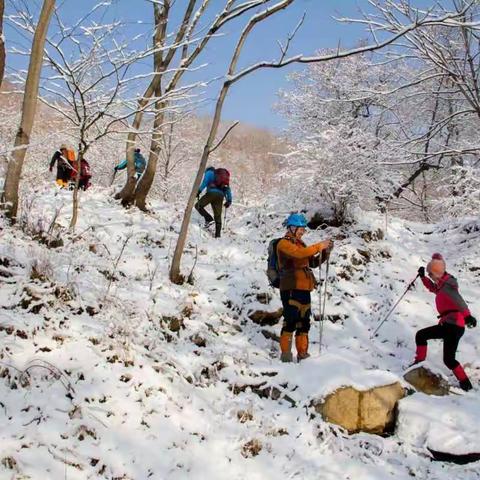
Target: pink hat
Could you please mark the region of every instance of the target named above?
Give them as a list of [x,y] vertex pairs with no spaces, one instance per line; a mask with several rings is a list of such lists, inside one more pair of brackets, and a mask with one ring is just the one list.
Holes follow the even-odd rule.
[[440,253],[434,253],[431,260],[428,264],[427,267],[427,271],[430,273],[434,273],[434,274],[439,276],[443,276],[446,270],[446,265],[445,261],[443,257]]

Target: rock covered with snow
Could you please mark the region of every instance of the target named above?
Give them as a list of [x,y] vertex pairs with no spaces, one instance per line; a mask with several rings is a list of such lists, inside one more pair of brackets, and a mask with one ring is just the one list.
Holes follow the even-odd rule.
[[463,395],[453,395],[442,397],[431,396],[421,393],[415,394],[404,399],[399,402],[397,428],[396,433],[399,439],[404,442],[419,448],[424,448],[436,452],[441,452],[459,457],[479,453],[480,449],[479,423],[480,413],[480,405],[474,392]]
[[410,370],[404,375],[404,379],[418,391],[430,395],[444,396],[449,394],[450,387],[448,383],[442,375],[433,372],[429,369],[423,366],[419,366]]

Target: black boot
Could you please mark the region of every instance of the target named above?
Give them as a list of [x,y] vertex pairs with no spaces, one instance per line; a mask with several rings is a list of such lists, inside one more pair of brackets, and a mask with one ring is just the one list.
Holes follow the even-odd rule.
[[216,223],[215,228],[215,238],[220,238],[221,236],[221,223]]
[[464,380],[459,382],[460,388],[465,391],[468,391],[472,389],[474,387],[468,378]]

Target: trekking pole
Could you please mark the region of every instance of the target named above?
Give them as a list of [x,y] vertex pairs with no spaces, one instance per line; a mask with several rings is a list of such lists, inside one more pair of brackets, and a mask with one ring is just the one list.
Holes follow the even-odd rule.
[[228,210],[225,206],[224,208],[224,212],[223,227],[226,232],[227,223],[226,225],[227,215],[227,210]]
[[[325,280],[325,284],[323,300],[323,309],[321,305],[320,321],[319,332],[319,353],[321,354],[322,349],[323,337],[324,318],[325,314],[326,302],[327,294],[328,278],[329,270],[330,252],[328,252],[327,260],[326,265]],[[320,292],[320,304],[322,300],[321,297],[321,289]]]
[[318,294],[319,314],[318,318],[319,324],[319,353],[321,353],[322,333],[322,265],[320,262],[319,267],[318,288]]
[[419,274],[417,274],[415,278],[411,281],[407,288],[397,301],[390,310],[385,317],[372,334],[370,338],[373,338],[377,333],[396,308],[400,302],[412,287],[419,276]]
[[114,170],[112,178],[110,185],[111,186],[113,185],[117,171],[118,170]]

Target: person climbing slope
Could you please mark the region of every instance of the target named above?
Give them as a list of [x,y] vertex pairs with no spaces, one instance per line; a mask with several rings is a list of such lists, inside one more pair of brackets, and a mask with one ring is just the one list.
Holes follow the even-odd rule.
[[[141,177],[146,167],[146,160],[142,154],[140,148],[135,148],[134,152],[134,156],[135,176],[137,180]],[[115,173],[120,170],[126,169],[128,162],[126,158],[116,166],[114,168]]]
[[475,327],[477,323],[476,319],[472,316],[465,301],[459,293],[458,282],[454,276],[446,272],[446,262],[440,253],[434,253],[426,269],[430,279],[425,276],[425,267],[419,267],[418,273],[423,283],[428,290],[436,295],[435,301],[438,312],[439,324],[419,330],[416,335],[416,353],[414,364],[424,361],[427,356],[427,342],[431,339],[443,339],[443,360],[445,364],[453,373],[458,380],[462,389],[467,391],[473,388],[471,383],[462,366],[456,359],[456,353],[459,342],[464,333],[466,324],[469,328]]
[[[197,194],[198,200],[195,206],[196,210],[201,214],[205,221],[205,226],[209,226],[215,220],[215,238],[221,237],[222,221],[222,211],[223,201],[225,198],[225,208],[229,208],[232,203],[232,193],[229,185],[230,181],[230,172],[224,168],[218,168],[210,167],[206,169],[202,183]],[[213,216],[204,208],[209,205],[212,205]],[[206,194],[200,198],[201,193],[206,187],[207,191]]]
[[279,282],[280,294],[283,307],[284,320],[280,338],[281,362],[292,362],[292,349],[293,333],[296,332],[295,342],[298,362],[308,357],[309,338],[311,307],[311,291],[315,289],[317,282],[311,269],[319,267],[322,262],[326,260],[333,247],[333,240],[328,240],[308,246],[302,241],[307,225],[307,221],[303,214],[294,213],[289,216],[283,224],[288,228],[285,234],[276,245],[276,249],[278,260]]
[[70,149],[66,144],[62,144],[58,150],[54,154],[51,159],[49,167],[49,170],[51,173],[56,162],[57,164],[57,168],[56,181],[57,185],[63,188],[69,187],[68,186],[71,176],[73,169],[73,162],[75,162],[75,155],[74,151]]

